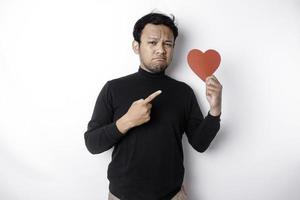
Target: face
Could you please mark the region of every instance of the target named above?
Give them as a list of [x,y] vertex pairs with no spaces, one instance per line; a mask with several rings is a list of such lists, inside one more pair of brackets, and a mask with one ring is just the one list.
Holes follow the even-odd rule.
[[171,62],[172,61],[173,51],[175,43],[174,42],[174,38],[172,30],[168,27],[164,25],[147,24],[144,28],[141,35],[141,42],[133,41],[133,49],[135,53],[139,55],[140,59],[140,66],[144,69],[149,72],[154,73],[160,72],[166,69]]

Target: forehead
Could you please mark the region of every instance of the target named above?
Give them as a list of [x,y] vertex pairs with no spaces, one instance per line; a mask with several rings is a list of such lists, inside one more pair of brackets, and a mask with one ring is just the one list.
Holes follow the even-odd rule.
[[172,30],[168,27],[164,25],[161,25],[147,24],[144,28],[141,35],[141,38],[155,38],[159,39],[161,38],[169,40],[173,40],[174,37],[173,34]]

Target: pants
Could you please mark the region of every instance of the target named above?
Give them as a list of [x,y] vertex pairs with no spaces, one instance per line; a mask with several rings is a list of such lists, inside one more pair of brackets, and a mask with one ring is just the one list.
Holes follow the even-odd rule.
[[[170,200],[188,200],[187,198],[187,194],[183,185],[182,184],[181,190]],[[110,192],[109,192],[108,196],[108,200],[121,200],[115,196]]]

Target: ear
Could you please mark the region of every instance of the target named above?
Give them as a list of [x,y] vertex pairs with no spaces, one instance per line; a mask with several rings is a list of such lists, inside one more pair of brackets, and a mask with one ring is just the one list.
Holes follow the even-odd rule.
[[139,54],[139,43],[137,41],[133,40],[132,44],[132,48],[135,53],[138,54]]

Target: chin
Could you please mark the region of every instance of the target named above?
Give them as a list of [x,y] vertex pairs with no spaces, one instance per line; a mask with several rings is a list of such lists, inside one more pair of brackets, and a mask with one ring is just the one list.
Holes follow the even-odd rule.
[[155,73],[163,71],[169,66],[167,65],[156,65],[158,66],[153,66],[151,67],[151,71]]

